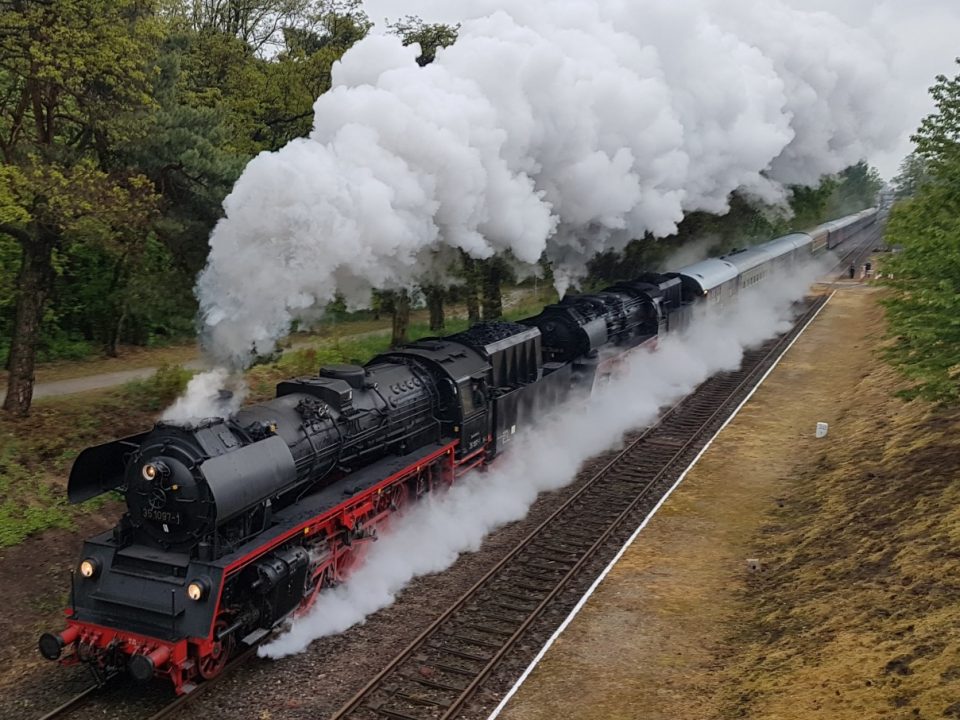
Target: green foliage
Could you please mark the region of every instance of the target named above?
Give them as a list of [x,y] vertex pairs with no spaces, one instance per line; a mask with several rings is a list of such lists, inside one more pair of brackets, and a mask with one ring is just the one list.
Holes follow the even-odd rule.
[[[945,75],[938,75],[935,85],[929,90],[935,102],[937,110],[923,120],[919,129],[912,139],[916,144],[916,154],[928,162],[930,172],[936,175],[943,173],[952,174],[954,168],[960,165],[960,74],[951,78]],[[960,57],[955,62],[960,66]]]
[[899,173],[893,180],[897,198],[913,197],[930,178],[927,160],[921,155],[915,152],[907,156],[900,165]]
[[10,237],[0,233],[0,358],[5,357],[6,353],[5,345],[12,330],[13,315],[16,299],[16,281],[19,270],[20,258],[20,248],[18,243]]
[[37,358],[39,362],[73,361],[87,360],[96,354],[96,349],[94,345],[79,337],[65,333],[58,327],[55,327],[43,335],[37,350]]
[[[325,0],[308,3],[295,20],[277,29],[282,41],[267,58],[258,55],[258,48],[244,40],[244,33],[222,27],[222,23],[190,27],[190,23],[173,38],[181,52],[182,71],[179,82],[185,98],[191,106],[209,108],[222,117],[229,139],[228,149],[248,159],[262,150],[276,150],[294,138],[306,135],[312,127],[313,105],[318,96],[330,88],[332,66],[353,43],[365,36],[371,26],[359,0]],[[249,7],[268,6],[286,0],[261,0],[249,3]],[[181,4],[196,6],[196,1]]]
[[208,233],[221,214],[220,205],[245,165],[247,157],[230,150],[230,131],[217,108],[190,105],[190,97],[182,89],[184,51],[176,40],[170,39],[163,45],[158,63],[161,70],[153,91],[160,107],[143,120],[141,136],[117,149],[119,157],[125,164],[139,167],[154,185],[162,199],[162,219],[154,225],[157,234],[170,249],[184,270],[194,272],[204,264]]
[[898,204],[893,211],[887,232],[886,241],[903,249],[883,263],[884,274],[892,274],[885,282],[895,292],[887,302],[887,316],[894,343],[888,351],[889,359],[916,383],[910,393],[937,400],[956,400],[960,395],[960,194],[943,187],[935,180],[929,188],[922,191],[917,198]]
[[[839,192],[839,187],[842,183],[841,179],[836,177],[825,177],[816,188],[798,186],[791,188],[790,207],[794,215],[788,223],[789,227],[781,221],[780,226],[770,230],[784,230],[788,231],[797,228],[804,229],[811,228],[838,215],[832,215],[829,206],[834,195]],[[863,202],[857,209],[857,211],[871,205],[872,199]]]
[[401,37],[404,45],[419,44],[422,54],[416,59],[419,65],[424,66],[432,62],[435,58],[437,50],[442,47],[447,47],[456,41],[460,28],[460,24],[453,26],[439,23],[433,24],[424,22],[420,17],[413,15],[407,15],[401,20],[389,25],[391,32]]
[[[45,339],[37,331],[49,328],[59,312],[48,313],[56,279],[62,271],[64,258],[77,247],[97,247],[124,257],[134,256],[156,211],[156,196],[151,182],[138,170],[115,162],[112,149],[137,134],[137,115],[153,108],[149,92],[154,69],[152,61],[160,31],[149,2],[138,0],[57,0],[53,2],[0,2],[0,150],[5,168],[0,174],[0,230],[6,243],[16,240],[20,257],[14,302],[0,303],[1,323],[17,353],[10,376],[23,388],[32,382],[32,364]],[[72,343],[76,334],[72,328],[54,327],[54,342],[45,342],[49,349]],[[14,303],[26,309],[19,314],[19,325],[12,325]],[[29,405],[23,401],[11,408],[23,414]],[[2,283],[10,281],[5,269]]]
[[56,527],[68,529],[73,528],[73,515],[64,497],[53,489],[42,477],[25,469],[18,461],[18,446],[13,442],[0,447],[0,548],[16,545],[31,534],[43,530]]
[[41,331],[36,347],[39,360],[72,358],[101,350],[115,355],[119,344],[155,344],[195,333],[196,302],[191,293],[197,273],[205,264],[209,233],[222,214],[222,202],[249,158],[263,150],[273,150],[310,131],[315,99],[329,88],[332,64],[372,27],[359,0],[253,0],[241,3],[198,0],[64,0],[18,3],[0,0],[0,197],[0,361],[6,358],[12,335],[21,263],[26,241],[33,243],[41,229],[54,243],[47,271],[38,273],[44,285]]
[[837,185],[827,205],[828,216],[832,218],[841,217],[875,205],[878,193],[883,186],[883,182],[877,170],[871,167],[866,162],[862,161],[857,164],[846,169],[839,176]]
[[56,492],[41,476],[26,469],[19,462],[19,446],[14,442],[6,442],[0,449],[0,548],[16,545],[32,533],[55,527],[69,529],[73,528],[73,513],[62,494]]
[[888,356],[914,382],[907,394],[942,401],[956,401],[960,396],[960,75],[950,78],[940,75],[931,91],[936,101],[936,112],[924,120],[916,137],[918,156],[922,157],[929,173],[924,182],[913,188],[914,196],[894,206],[886,236],[888,244],[899,247],[900,251],[884,262],[885,282],[893,292],[886,304],[892,343]]
[[125,384],[123,390],[124,396],[137,403],[142,410],[158,411],[168,406],[180,395],[184,392],[189,381],[193,377],[193,372],[178,365],[164,364],[151,376],[143,380],[135,380]]

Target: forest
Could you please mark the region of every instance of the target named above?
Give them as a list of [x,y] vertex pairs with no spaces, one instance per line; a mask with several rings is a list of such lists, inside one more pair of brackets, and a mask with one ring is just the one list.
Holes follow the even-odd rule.
[[[209,233],[222,214],[222,201],[248,161],[260,152],[274,150],[311,132],[314,100],[330,88],[332,65],[374,26],[358,0],[0,0],[0,356],[10,377],[5,409],[20,416],[29,410],[36,363],[118,354],[124,346],[153,346],[189,340],[196,335],[195,278],[206,262]],[[731,211],[721,217],[694,212],[684,220],[675,238],[637,238],[622,257],[599,256],[591,264],[590,282],[598,285],[654,267],[680,244],[708,238],[717,250],[740,246],[869,206],[881,184],[877,172],[862,162],[814,188],[791,188],[790,209],[764,207],[748,197],[731,197]],[[395,316],[395,342],[403,341],[410,304],[422,301],[430,308],[431,329],[443,329],[443,303],[453,297],[466,304],[471,320],[501,315],[500,286],[514,280],[504,258],[476,261],[464,256],[453,272],[462,282],[453,289],[426,287],[371,298],[372,305]],[[421,48],[420,65],[431,63],[438,48],[456,41],[458,28],[399,13],[384,29]],[[948,172],[930,125],[930,145],[918,154],[931,178]],[[901,213],[897,232],[908,234],[906,214]],[[947,84],[942,92],[956,103],[956,88]]]
[[891,342],[887,349],[888,357],[901,368],[912,382],[904,394],[953,403],[960,395],[960,74],[952,76],[939,75],[931,91],[937,110],[924,119],[914,136],[916,151],[905,159],[895,183],[900,200],[894,205],[885,239],[898,251],[884,262],[885,282],[893,291],[886,303]]

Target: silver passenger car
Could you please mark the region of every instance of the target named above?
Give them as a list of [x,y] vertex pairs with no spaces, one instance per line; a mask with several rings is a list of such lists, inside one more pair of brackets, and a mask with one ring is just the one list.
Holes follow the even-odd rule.
[[718,258],[707,259],[684,267],[677,271],[684,286],[685,295],[692,298],[701,297],[709,304],[725,304],[735,297],[739,291],[758,283],[775,269],[788,267],[799,259],[810,257],[812,253],[812,238],[807,233],[794,233],[753,247]]
[[877,208],[870,208],[818,226],[811,231],[817,251],[821,242],[831,249],[857,234],[876,222],[878,214]]
[[735,298],[740,291],[758,283],[778,269],[787,269],[795,263],[820,254],[866,229],[876,222],[877,210],[872,208],[819,226],[808,232],[793,233],[744,250],[734,252],[722,257],[707,259],[681,268],[675,273],[681,279],[684,302],[705,302],[709,305],[726,303]]
[[739,288],[738,279],[738,270],[735,265],[723,258],[711,258],[683,267],[677,271],[682,283],[684,299],[693,300],[698,299],[710,304],[725,303],[735,297]]
[[771,273],[780,269],[786,269],[800,260],[804,260],[812,256],[812,237],[805,233],[793,233],[746,250],[728,255],[725,259],[738,269],[739,289],[745,289],[761,281]]

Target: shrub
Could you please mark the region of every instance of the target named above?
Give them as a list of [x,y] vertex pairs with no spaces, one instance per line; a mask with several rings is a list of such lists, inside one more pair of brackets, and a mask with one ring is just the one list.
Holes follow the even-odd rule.
[[135,396],[142,406],[152,410],[161,410],[172,402],[185,391],[189,381],[194,373],[180,365],[164,364],[158,368],[155,374],[143,380],[131,381],[124,386],[124,394],[128,396]]

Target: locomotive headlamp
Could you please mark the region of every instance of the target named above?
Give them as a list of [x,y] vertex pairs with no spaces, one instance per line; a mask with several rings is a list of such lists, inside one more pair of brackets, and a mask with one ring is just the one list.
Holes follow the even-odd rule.
[[79,570],[82,577],[89,579],[96,577],[100,570],[101,564],[98,558],[87,558],[80,563]]
[[186,591],[189,598],[194,601],[200,601],[207,597],[209,593],[211,585],[210,580],[205,577],[200,577],[190,582],[187,587]]
[[169,474],[169,470],[165,464],[161,461],[145,464],[142,469],[142,476],[148,481],[152,481],[157,477]]

